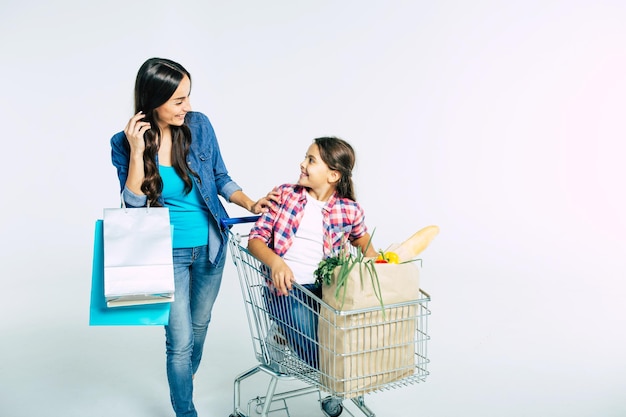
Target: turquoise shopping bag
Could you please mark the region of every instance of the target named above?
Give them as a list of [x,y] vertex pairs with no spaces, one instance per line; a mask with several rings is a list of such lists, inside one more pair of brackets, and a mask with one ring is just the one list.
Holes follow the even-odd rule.
[[103,220],[97,220],[95,227],[94,249],[93,258],[92,279],[89,322],[90,326],[107,325],[167,325],[169,319],[170,303],[147,304],[121,307],[108,307],[104,295],[104,255],[103,232]]

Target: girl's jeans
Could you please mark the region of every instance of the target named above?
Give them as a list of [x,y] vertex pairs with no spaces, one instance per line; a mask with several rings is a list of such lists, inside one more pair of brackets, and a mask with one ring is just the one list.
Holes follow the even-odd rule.
[[[273,290],[266,287],[265,293],[270,317],[279,325],[290,346],[303,361],[317,370],[318,364],[317,328],[318,324],[319,306],[317,301],[300,290],[294,287],[287,296],[275,294]],[[306,284],[302,286],[310,291],[321,299],[321,286],[314,284]]]
[[193,390],[192,378],[198,369],[202,356],[203,346],[211,316],[212,309],[220,288],[226,256],[222,256],[222,260],[215,266],[209,262],[207,245],[190,248],[174,248],[173,253],[175,288],[174,300],[171,305],[169,324],[165,326],[167,365],[167,376],[169,384],[172,405],[177,417],[196,417],[197,413],[192,400]]

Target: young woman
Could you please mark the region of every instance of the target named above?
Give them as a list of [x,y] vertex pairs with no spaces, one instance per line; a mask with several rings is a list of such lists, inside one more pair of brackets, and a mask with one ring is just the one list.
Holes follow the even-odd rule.
[[366,256],[377,257],[365,224],[363,210],[355,200],[352,172],[355,162],[355,151],[346,141],[333,137],[316,138],[308,149],[300,168],[301,173],[297,184],[285,184],[277,187],[278,197],[277,205],[262,215],[253,227],[249,236],[248,247],[251,253],[270,268],[270,274],[274,290],[268,292],[267,297],[270,314],[276,317],[290,345],[302,359],[315,369],[318,363],[316,346],[317,334],[316,302],[301,291],[293,291],[292,297],[285,297],[292,289],[292,283],[296,282],[320,298],[321,288],[313,275],[321,260],[337,254],[348,241],[354,246],[359,247]]
[[219,227],[219,220],[228,216],[217,195],[256,214],[266,211],[274,198],[271,194],[255,202],[249,198],[228,174],[210,121],[204,114],[192,111],[190,106],[191,76],[181,65],[168,59],[153,58],[147,60],[138,71],[135,86],[135,114],[128,122],[123,132],[116,133],[111,140],[113,165],[117,168],[123,199],[128,207],[164,206],[169,208],[171,222],[174,227],[173,248],[175,291],[168,324],[165,328],[166,341],[167,373],[172,404],[177,417],[196,417],[197,413],[192,400],[194,375],[199,367],[212,309],[220,287],[225,260],[227,235]]

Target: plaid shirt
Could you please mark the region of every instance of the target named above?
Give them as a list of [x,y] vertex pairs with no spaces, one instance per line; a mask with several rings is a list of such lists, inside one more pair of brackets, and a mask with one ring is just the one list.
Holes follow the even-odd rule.
[[[257,221],[250,232],[249,239],[257,238],[262,240],[282,258],[293,243],[293,238],[298,228],[304,212],[304,208],[307,201],[305,188],[299,185],[285,184],[276,188],[280,194],[280,202],[277,208],[264,213]],[[364,214],[362,208],[357,202],[344,198],[340,198],[334,193],[323,208],[323,246],[324,258],[337,254],[347,240],[352,241],[361,237],[367,232],[364,220]]]

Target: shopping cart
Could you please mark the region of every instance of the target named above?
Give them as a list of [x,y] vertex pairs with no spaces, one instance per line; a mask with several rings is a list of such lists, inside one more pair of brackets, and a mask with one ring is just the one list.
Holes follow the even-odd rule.
[[[343,403],[343,399],[350,399],[357,409],[368,417],[376,416],[365,404],[364,394],[402,387],[425,381],[428,374],[427,342],[429,338],[427,328],[430,296],[421,289],[419,299],[385,306],[383,315],[380,305],[372,308],[348,311],[336,310],[310,291],[296,283],[289,295],[280,297],[280,302],[289,303],[315,319],[316,327],[312,332],[295,325],[276,308],[276,299],[269,287],[269,268],[247,251],[247,235],[234,231],[242,224],[254,222],[259,216],[224,219],[221,226],[228,230],[230,251],[237,270],[254,349],[258,365],[238,375],[234,382],[234,413],[229,417],[249,417],[252,412],[263,417],[280,412],[290,417],[286,400],[310,394],[317,396],[323,414],[328,417],[335,417],[345,412],[354,416]],[[270,376],[270,381],[264,396],[256,396],[248,402],[245,411],[241,403],[241,382],[260,372]],[[301,386],[296,388],[289,384],[289,389],[277,392],[278,381],[299,381]],[[241,230],[247,232],[250,228],[246,227]],[[322,399],[322,393],[328,394]]]

